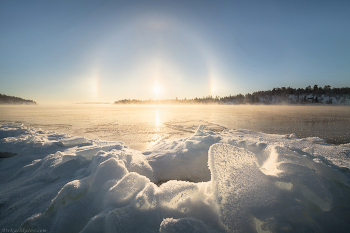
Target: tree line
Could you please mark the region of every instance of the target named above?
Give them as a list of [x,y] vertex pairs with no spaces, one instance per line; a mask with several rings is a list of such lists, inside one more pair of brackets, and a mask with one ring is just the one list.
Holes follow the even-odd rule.
[[313,103],[336,104],[344,104],[350,100],[350,87],[332,88],[329,84],[322,87],[315,85],[312,88],[310,85],[305,88],[278,87],[271,90],[254,92],[243,95],[244,94],[231,95],[223,97],[217,96],[214,97],[211,95],[201,98],[188,99],[186,98],[182,99],[174,98],[176,99],[154,100],[123,99],[114,102],[114,104],[144,104],[148,105],[163,104],[165,105],[170,104],[284,104],[282,103],[291,104],[304,104]]
[[1,94],[0,95],[0,104],[36,104],[34,105],[38,104],[34,101],[32,100],[26,100],[22,98],[19,97],[9,96]]

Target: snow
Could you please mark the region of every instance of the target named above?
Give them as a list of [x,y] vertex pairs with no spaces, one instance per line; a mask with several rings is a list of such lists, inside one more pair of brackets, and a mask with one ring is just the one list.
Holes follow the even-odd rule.
[[143,152],[131,149],[121,142],[104,141],[26,127],[22,124],[12,123],[0,126],[0,229],[15,229],[40,230],[44,229],[48,232],[227,232],[350,232],[350,145],[329,145],[319,138],[310,138],[298,139],[294,134],[286,135],[267,134],[245,130],[226,130],[222,132],[209,132],[201,125],[193,136],[186,138],[160,141]]

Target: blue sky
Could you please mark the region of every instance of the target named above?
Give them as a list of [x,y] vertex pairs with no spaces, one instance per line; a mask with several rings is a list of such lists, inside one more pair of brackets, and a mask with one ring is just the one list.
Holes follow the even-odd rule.
[[0,93],[34,100],[38,103],[104,101],[112,102],[119,99],[130,98],[142,99],[189,98],[217,95],[221,96],[250,93],[284,86],[303,87],[316,84],[320,86],[329,85],[336,87],[350,86],[350,1],[189,1],[146,0],[140,1],[34,1],[1,1],[0,3]]

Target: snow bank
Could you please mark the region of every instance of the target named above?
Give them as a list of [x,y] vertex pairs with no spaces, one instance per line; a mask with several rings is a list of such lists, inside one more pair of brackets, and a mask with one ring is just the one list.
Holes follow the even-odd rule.
[[244,130],[229,130],[219,133],[209,132],[200,127],[194,135],[188,138],[162,141],[142,152],[130,149],[121,142],[108,142],[30,128],[12,123],[0,127],[0,167],[0,228],[36,230],[44,229],[48,232],[226,232],[349,232],[350,228],[350,154],[348,145],[338,146],[325,144],[320,138],[297,139],[294,135],[273,135]]

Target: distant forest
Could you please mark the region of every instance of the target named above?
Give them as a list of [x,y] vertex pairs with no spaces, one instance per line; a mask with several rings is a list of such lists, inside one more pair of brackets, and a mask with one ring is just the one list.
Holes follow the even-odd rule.
[[32,104],[36,105],[37,103],[35,101],[31,100],[26,100],[22,98],[0,94],[0,104]]
[[116,101],[113,104],[144,104],[148,105],[161,104],[233,104],[308,104],[312,103],[317,104],[343,104],[350,105],[350,87],[335,88],[327,85],[322,88],[317,85],[312,86],[314,87],[308,86],[305,88],[293,88],[289,87],[273,88],[272,90],[262,91],[258,91],[253,93],[233,95],[223,97],[217,96],[214,97],[210,95],[202,98],[186,99],[180,99],[150,100],[125,99]]

